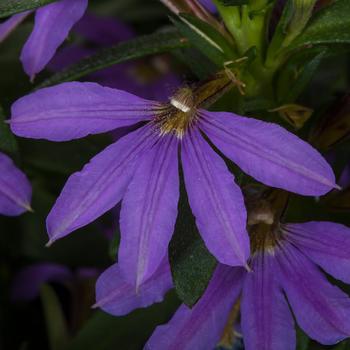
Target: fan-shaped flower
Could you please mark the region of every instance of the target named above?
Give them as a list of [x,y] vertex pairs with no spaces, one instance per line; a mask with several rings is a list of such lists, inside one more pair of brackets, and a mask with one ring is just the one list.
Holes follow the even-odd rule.
[[190,204],[200,232],[209,250],[221,263],[233,266],[244,266],[249,255],[249,240],[246,230],[246,211],[242,194],[223,160],[206,140],[204,135],[225,155],[238,165],[243,171],[265,184],[305,195],[321,195],[336,187],[333,172],[328,164],[315,149],[294,135],[277,125],[224,112],[210,112],[202,108],[212,96],[213,84],[193,90],[186,88],[181,89],[171,97],[168,103],[149,101],[119,90],[103,87],[97,84],[72,82],[40,90],[18,100],[12,107],[11,127],[14,133],[20,136],[58,141],[70,140],[142,122],[141,126],[104,150],[90,161],[83,169],[70,177],[47,219],[47,227],[50,238],[50,243],[91,222],[113,207],[123,198],[120,222],[122,236],[119,251],[119,262],[126,279],[137,288],[153,274],[166,254],[176,219],[179,193],[178,152],[181,148],[181,161]]
[[[329,283],[319,267],[340,280],[350,283],[350,230],[345,226],[329,222],[307,222],[309,223],[283,225],[277,229],[270,231],[268,235],[256,237],[255,253],[251,262],[252,272],[247,272],[242,268],[219,265],[204,295],[192,309],[182,305],[168,324],[157,328],[145,347],[147,350],[157,349],[171,350],[180,349],[212,350],[219,341],[235,303],[241,295],[241,323],[245,349],[250,350],[296,350],[296,340],[293,313],[298,324],[310,338],[327,345],[334,344],[350,336],[350,298],[337,287]],[[120,306],[112,300],[101,305],[108,312],[117,313],[121,310]],[[98,284],[98,293],[103,293],[100,280]],[[118,290],[120,284],[115,284]]]

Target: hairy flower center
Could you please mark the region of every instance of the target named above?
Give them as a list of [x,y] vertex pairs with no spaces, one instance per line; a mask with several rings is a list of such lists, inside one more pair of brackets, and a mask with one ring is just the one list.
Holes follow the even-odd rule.
[[270,254],[274,254],[275,249],[281,245],[285,235],[281,222],[281,218],[287,206],[289,196],[287,192],[275,189],[273,190],[262,186],[256,187],[246,188],[246,203],[248,214],[248,231],[250,238],[251,247],[253,255],[257,253],[262,252]]
[[194,96],[192,90],[188,88],[182,88],[171,98],[169,104],[166,105],[160,108],[156,115],[156,124],[158,127],[161,135],[170,134],[174,134],[181,139],[192,124],[197,118],[196,112],[196,108]]
[[262,252],[273,254],[276,247],[280,246],[280,243],[283,238],[283,232],[279,226],[280,225],[273,225],[262,223],[249,227],[249,231],[252,253],[253,255],[258,252],[264,251]]

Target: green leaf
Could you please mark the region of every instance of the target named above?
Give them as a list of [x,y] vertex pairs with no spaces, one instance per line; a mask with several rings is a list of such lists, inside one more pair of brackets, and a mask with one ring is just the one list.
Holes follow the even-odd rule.
[[331,5],[318,12],[314,17],[301,35],[291,44],[291,48],[294,48],[306,45],[325,44],[350,43],[350,0],[337,0]]
[[233,59],[233,58],[238,56],[233,49],[232,43],[228,42],[224,36],[207,23],[189,14],[182,14],[177,18],[171,18],[172,21],[182,34],[187,37],[192,44],[194,46],[218,66],[222,67],[225,62]]
[[138,37],[129,41],[126,41],[114,46],[100,50],[91,56],[83,59],[77,63],[55,74],[37,86],[37,88],[45,87],[68,81],[76,80],[101,69],[120,63],[150,55],[168,52],[175,49],[186,47],[188,46],[188,42],[176,31],[172,30],[167,32],[159,32],[152,34]]
[[18,149],[17,142],[9,127],[5,122],[5,116],[2,108],[0,105],[0,150],[10,154],[10,155],[14,155],[17,153]]
[[40,290],[40,293],[44,312],[45,318],[49,341],[50,346],[50,350],[62,350],[68,344],[69,338],[67,326],[64,314],[57,296],[53,288],[48,285],[43,285]]
[[184,303],[190,307],[194,305],[203,294],[210,280],[216,266],[217,262],[207,249],[199,233],[189,205],[184,185],[182,180],[181,188],[181,192],[179,204],[179,211],[174,234],[169,246],[169,259],[174,283],[177,294]]
[[295,102],[310,82],[317,70],[320,64],[327,53],[328,49],[324,47],[316,47],[309,50],[303,51],[291,58],[282,71],[279,78],[277,91],[278,93],[278,100],[280,104]]
[[295,350],[307,350],[309,346],[310,340],[306,334],[305,334],[298,326],[296,330],[297,336],[297,349]]
[[3,18],[11,15],[29,10],[35,9],[53,2],[56,0],[1,0],[0,5],[0,18]]

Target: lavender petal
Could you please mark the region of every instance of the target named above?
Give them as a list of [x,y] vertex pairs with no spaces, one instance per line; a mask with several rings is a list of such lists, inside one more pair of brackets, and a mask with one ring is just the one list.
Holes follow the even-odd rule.
[[194,350],[212,350],[219,341],[222,334],[230,313],[239,294],[241,289],[242,276],[245,270],[238,268],[233,268],[219,264],[205,293],[198,303],[191,309],[184,305],[181,306],[168,324],[157,327],[155,331],[145,346],[145,350],[156,350],[160,349],[165,350]]
[[31,138],[42,138],[54,141],[64,141],[83,137],[92,134],[101,133],[125,126],[134,124],[145,119],[149,119],[152,114],[150,102],[123,91],[100,86],[94,83],[85,83],[73,82],[71,83],[64,83],[57,86],[43,89],[17,100],[12,107],[11,129],[16,135]]
[[136,171],[123,199],[120,217],[121,239],[118,256],[120,268],[126,279],[130,284],[136,286],[136,289],[153,274],[166,254],[169,242],[173,233],[177,215],[179,192],[178,157],[178,142],[176,138],[171,136],[165,136],[144,155]]
[[278,277],[282,287],[285,292],[296,319],[300,327],[312,338],[323,344],[327,345],[334,344],[348,337],[350,333],[350,298],[337,287],[330,284],[321,272],[308,258],[292,245],[286,243],[282,251],[278,253],[277,257],[279,265]]
[[296,344],[296,338],[293,318],[281,289],[275,277],[276,273],[272,256],[259,254],[253,258],[252,268],[253,272],[247,273],[243,287],[241,305],[242,329],[244,337],[244,343],[247,350],[295,350]]
[[221,263],[234,266],[244,266],[249,255],[249,242],[248,235],[246,231],[246,211],[242,194],[238,186],[235,184],[233,175],[229,172],[223,160],[213,151],[200,134],[198,130],[193,129],[190,134],[185,137],[182,143],[182,161],[184,172],[185,183],[190,205],[196,219],[196,223],[203,238],[208,248],[211,252]]
[[103,273],[99,278],[96,285],[96,302],[95,307],[99,307],[106,312],[118,316],[125,315],[138,308],[146,307],[163,300],[164,296],[172,287],[171,273],[167,259],[164,259],[157,271],[153,274],[149,280],[140,285],[137,291],[133,285],[128,283],[123,277],[119,264],[114,264]]
[[88,4],[88,0],[61,0],[38,9],[35,16],[35,23],[33,31],[22,49],[21,59],[25,71],[32,81],[36,74],[42,70],[54,55],[57,49],[67,37],[74,24],[83,16]]
[[33,11],[28,11],[14,15],[7,20],[1,23],[0,24],[0,43],[5,40],[20,23],[25,20],[25,18]]
[[136,162],[140,153],[150,146],[152,139],[149,135],[150,130],[148,126],[144,126],[136,131],[124,137],[115,143],[111,145],[92,159],[81,171],[74,174],[70,177],[52,209],[47,219],[47,228],[50,238],[50,243],[93,221],[116,205],[122,198],[133,175]]
[[26,211],[31,210],[30,203],[32,191],[31,186],[25,174],[15,166],[12,160],[6,155],[0,152],[0,214],[11,216],[18,216]]
[[240,167],[245,172],[259,181],[269,186],[280,188],[304,195],[322,195],[337,187],[332,169],[322,156],[310,145],[291,133],[276,124],[269,123],[251,118],[242,117],[231,113],[219,112],[204,112],[201,122],[201,127],[211,140],[223,153]]
[[292,242],[314,262],[328,273],[341,280],[347,283],[350,283],[350,229],[343,225],[330,222],[306,222],[308,223],[296,224],[290,224],[286,226],[287,232],[291,232],[288,235],[288,239]]

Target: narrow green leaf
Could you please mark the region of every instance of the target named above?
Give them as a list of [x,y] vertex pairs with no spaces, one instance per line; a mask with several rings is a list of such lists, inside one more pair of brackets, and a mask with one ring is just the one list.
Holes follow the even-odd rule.
[[189,14],[182,14],[177,18],[171,18],[172,21],[182,34],[187,37],[192,44],[194,46],[212,61],[220,67],[222,67],[225,62],[231,60],[237,56],[233,48],[233,44],[228,42],[224,36],[207,23]]
[[11,155],[15,155],[18,150],[17,142],[9,127],[5,122],[5,117],[4,112],[1,106],[0,107],[0,151],[3,151],[10,154]]
[[350,43],[350,0],[337,0],[331,5],[318,12],[314,17],[301,35],[292,43],[291,48],[299,47],[304,45],[325,44]]
[[201,238],[195,223],[188,201],[183,182],[181,185],[181,192],[179,206],[179,211],[174,234],[169,246],[169,257],[173,279],[176,291],[181,300],[191,308],[203,294],[211,278],[217,263],[215,258],[210,254]]
[[168,52],[175,49],[186,47],[188,46],[188,42],[176,31],[172,30],[167,32],[159,32],[149,35],[141,36],[108,48],[102,49],[93,55],[83,59],[77,63],[69,67],[62,71],[55,74],[37,86],[37,88],[45,87],[63,82],[76,80],[89,74],[104,68],[120,63],[139,58],[150,55]]
[[56,0],[1,0],[0,3],[0,18],[3,18],[11,15],[29,10],[35,9],[53,2]]
[[50,346],[50,350],[63,350],[68,343],[69,339],[68,331],[66,321],[59,301],[57,297],[53,288],[48,285],[43,285],[40,290],[40,293],[44,311],[49,341]]

